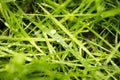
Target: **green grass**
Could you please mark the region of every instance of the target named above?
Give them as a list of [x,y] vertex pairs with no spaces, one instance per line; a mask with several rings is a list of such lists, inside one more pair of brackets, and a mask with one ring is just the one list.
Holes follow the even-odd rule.
[[119,30],[120,24],[120,1],[118,0],[60,0],[20,0],[22,1],[14,0],[16,1],[8,0],[0,0],[0,19],[2,26],[0,23],[0,80],[119,80],[120,78],[120,38],[120,28]]

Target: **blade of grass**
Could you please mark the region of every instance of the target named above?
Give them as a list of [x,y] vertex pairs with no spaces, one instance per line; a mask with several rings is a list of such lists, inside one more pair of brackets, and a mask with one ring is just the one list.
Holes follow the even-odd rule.
[[55,22],[55,24],[59,26],[70,38],[77,44],[90,56],[96,61],[97,61],[95,57],[90,53],[88,49],[86,49],[82,43],[83,42],[81,42],[78,40],[73,36],[72,35],[60,22],[56,19],[44,8],[39,4],[40,7],[44,10],[46,14],[48,14],[51,19]]

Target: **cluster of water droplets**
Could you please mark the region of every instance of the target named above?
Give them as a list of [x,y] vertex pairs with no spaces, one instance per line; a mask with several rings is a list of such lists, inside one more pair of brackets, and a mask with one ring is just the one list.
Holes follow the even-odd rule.
[[[55,28],[54,30],[53,28],[50,32],[50,34],[54,35],[56,32]],[[60,39],[56,38],[56,40],[55,38],[56,42],[60,42]]]
[[[65,46],[65,43],[64,43],[58,38],[54,38],[56,42],[61,44],[63,46]],[[54,29],[53,28],[50,32],[50,34],[55,35],[56,34],[56,30]],[[73,36],[71,35],[70,35],[71,37]],[[63,43],[63,44],[62,44],[62,43]]]

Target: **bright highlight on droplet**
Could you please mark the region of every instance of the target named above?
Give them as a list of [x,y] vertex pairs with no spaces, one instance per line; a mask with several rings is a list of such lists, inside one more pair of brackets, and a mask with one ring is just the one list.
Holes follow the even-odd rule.
[[58,39],[55,41],[60,42],[60,40]]
[[50,31],[51,34],[55,34],[56,33],[56,29],[55,31],[54,29]]

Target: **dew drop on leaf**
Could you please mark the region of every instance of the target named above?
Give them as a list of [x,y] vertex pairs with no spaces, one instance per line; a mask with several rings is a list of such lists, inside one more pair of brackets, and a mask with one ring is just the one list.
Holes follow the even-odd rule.
[[60,40],[58,39],[55,41],[60,42]]
[[51,34],[55,34],[56,33],[56,29],[55,31],[54,29],[50,31]]

